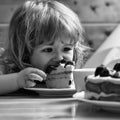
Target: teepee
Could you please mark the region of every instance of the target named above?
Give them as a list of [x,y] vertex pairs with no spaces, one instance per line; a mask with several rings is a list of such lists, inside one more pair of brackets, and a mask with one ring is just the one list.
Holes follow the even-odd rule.
[[120,25],[118,25],[118,26],[112,33],[105,41],[88,60],[84,66],[83,68],[95,68],[100,65],[103,64],[107,66],[107,67],[111,67],[111,68],[116,64],[114,63],[120,62]]

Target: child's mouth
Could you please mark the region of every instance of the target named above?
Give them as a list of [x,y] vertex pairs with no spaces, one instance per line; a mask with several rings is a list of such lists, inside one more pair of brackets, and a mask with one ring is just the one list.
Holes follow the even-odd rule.
[[52,70],[57,70],[55,69],[59,66],[60,62],[58,61],[54,61],[49,63],[48,63],[45,68],[45,73],[49,74],[49,72],[50,74]]
[[52,73],[51,72],[51,71],[56,70],[56,66],[50,65],[46,68],[45,72],[48,74]]

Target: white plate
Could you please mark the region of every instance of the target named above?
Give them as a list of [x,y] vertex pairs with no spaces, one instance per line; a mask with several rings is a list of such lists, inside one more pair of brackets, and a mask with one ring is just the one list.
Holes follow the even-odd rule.
[[60,89],[56,89],[42,88],[25,88],[25,89],[34,91],[38,93],[39,93],[40,96],[45,97],[72,97],[72,96],[76,91],[77,90],[68,88]]
[[85,99],[83,96],[83,92],[81,96],[81,93],[80,96],[78,95],[79,93],[75,93],[77,94],[72,96],[78,100],[78,101],[93,105],[93,106],[98,107],[101,109],[103,109],[109,111],[116,112],[120,112],[120,102],[110,101],[103,101],[93,100]]

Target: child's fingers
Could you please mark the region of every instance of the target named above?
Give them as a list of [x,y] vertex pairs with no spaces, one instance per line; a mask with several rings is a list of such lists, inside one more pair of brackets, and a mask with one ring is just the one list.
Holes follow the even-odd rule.
[[30,80],[26,81],[26,87],[33,87],[37,84],[33,81]]
[[35,68],[33,69],[32,69],[31,73],[35,73],[42,77],[44,79],[46,79],[46,75],[47,77],[46,73],[41,70],[40,70],[36,68]]
[[40,81],[43,81],[43,77],[39,76],[39,75],[34,73],[30,73],[28,76],[28,80],[29,79],[34,81],[35,80],[42,82]]

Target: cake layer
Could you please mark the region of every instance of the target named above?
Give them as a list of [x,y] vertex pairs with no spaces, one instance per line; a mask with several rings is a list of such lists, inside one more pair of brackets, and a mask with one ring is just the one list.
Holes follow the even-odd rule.
[[107,94],[113,93],[120,94],[120,85],[118,84],[113,83],[108,81],[97,83],[93,83],[90,81],[86,82],[86,85],[85,86],[87,91],[91,91],[94,92],[99,93],[103,92]]
[[55,73],[56,74],[50,74],[47,76],[47,80],[51,80],[58,79],[58,80],[63,79],[67,79],[71,80],[73,77],[72,76],[72,72],[70,71],[68,72],[57,73],[59,74]]
[[87,99],[94,100],[107,101],[120,101],[120,95],[116,94],[111,94],[113,93],[109,94],[106,94],[102,92],[99,94],[98,94],[94,92],[85,92],[85,96],[83,96]]

